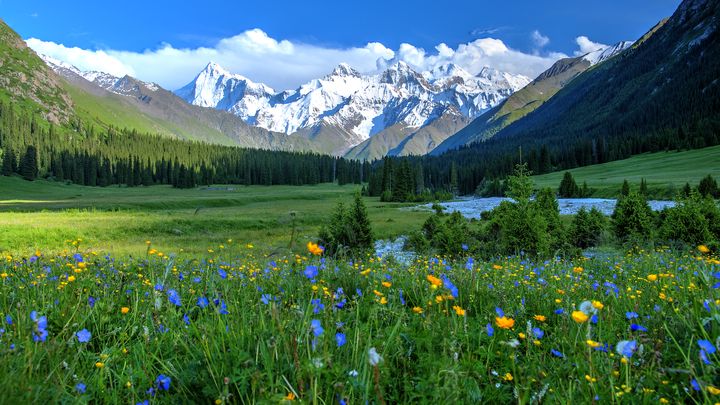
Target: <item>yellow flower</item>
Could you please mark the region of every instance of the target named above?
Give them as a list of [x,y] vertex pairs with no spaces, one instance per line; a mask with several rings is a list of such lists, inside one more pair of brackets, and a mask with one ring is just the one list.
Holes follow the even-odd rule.
[[584,270],[583,267],[578,266],[573,268],[573,272],[577,274],[581,274],[583,271]]
[[392,283],[385,281],[386,282],[382,282],[382,284],[383,286],[388,288],[392,286]]
[[294,401],[295,399],[295,394],[291,392],[289,392],[284,398],[285,400],[290,401]]
[[421,314],[423,313],[423,309],[420,307],[417,306],[412,308],[412,311],[417,314]]
[[586,343],[589,346],[593,348],[596,348],[601,346],[601,344],[599,342],[591,340],[587,340]]
[[432,285],[437,287],[442,286],[442,280],[441,280],[438,278],[431,275],[427,275],[427,279]]
[[512,381],[513,379],[513,377],[511,373],[506,373],[503,377],[504,380],[507,381]]
[[542,315],[535,315],[533,318],[538,321],[540,322],[544,322],[546,321],[546,317]]
[[455,305],[457,306],[453,306],[453,308],[458,316],[465,316],[466,312],[466,311],[459,306]]
[[4,272],[0,274],[0,277],[4,279],[8,277],[8,274],[5,272]]
[[126,314],[131,310],[127,307],[123,307],[121,308],[121,312],[122,314]]
[[438,303],[441,303],[443,300],[443,296],[439,295],[435,297],[435,301]]
[[703,245],[699,245],[698,248],[698,249],[701,253],[706,254],[710,252],[709,248],[707,246]]
[[647,276],[647,280],[652,282],[656,281],[658,277],[657,274],[651,274]]
[[604,308],[604,304],[603,304],[599,301],[593,300],[592,303],[593,307],[599,310],[602,310]]
[[708,386],[707,389],[708,392],[713,395],[720,395],[720,389],[717,388],[713,386]]
[[521,332],[521,333],[518,334],[519,339],[525,339],[526,337],[526,335],[525,334]]
[[581,311],[573,311],[571,316],[573,320],[577,323],[582,323],[586,322],[589,318],[588,315]]
[[96,368],[103,368],[105,366],[103,362],[96,362],[95,365]]
[[496,317],[495,320],[497,326],[503,329],[510,329],[514,327],[515,321],[514,319],[503,316],[504,317]]
[[75,276],[71,275],[72,276],[69,276],[67,280],[69,281],[67,282],[72,282],[76,280]]
[[220,405],[222,404],[222,400],[220,399],[216,399],[215,402],[216,405]]
[[388,301],[386,297],[382,297],[379,302],[383,305],[387,304]]

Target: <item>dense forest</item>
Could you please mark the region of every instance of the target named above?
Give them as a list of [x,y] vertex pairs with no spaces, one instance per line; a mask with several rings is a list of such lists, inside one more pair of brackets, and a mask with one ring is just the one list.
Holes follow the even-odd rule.
[[113,128],[100,130],[76,120],[67,127],[53,126],[35,115],[20,111],[5,103],[0,103],[0,151],[2,159],[1,175],[18,174],[29,180],[44,178],[92,186],[103,186],[121,184],[129,186],[167,184],[185,188],[203,184],[219,183],[253,185],[303,185],[329,182],[348,183],[359,183],[369,176],[370,166],[361,162],[310,153],[281,152],[240,148],[179,140]]

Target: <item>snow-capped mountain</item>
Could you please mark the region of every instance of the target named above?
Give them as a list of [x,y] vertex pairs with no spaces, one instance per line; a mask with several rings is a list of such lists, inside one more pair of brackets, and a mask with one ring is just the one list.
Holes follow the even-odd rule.
[[316,133],[320,127],[331,127],[342,132],[345,139],[343,148],[347,149],[390,127],[399,125],[408,128],[421,128],[449,111],[471,118],[498,104],[505,98],[531,81],[527,77],[509,74],[488,68],[483,69],[478,75],[472,75],[457,65],[447,64],[428,72],[417,72],[404,62],[399,62],[374,75],[363,75],[347,64],[341,64],[324,77],[312,80],[295,90],[275,92],[269,87],[231,73],[212,62],[190,83],[175,93],[192,104],[230,111],[252,125],[287,134],[302,132]]
[[[51,68],[62,76],[64,71],[80,76],[92,83],[94,83],[100,87],[111,92],[122,95],[127,95],[128,88],[127,84],[129,76],[119,77],[104,72],[96,71],[82,71],[73,65],[64,62],[49,56],[42,54],[37,55]],[[157,91],[159,86],[154,83],[140,81],[133,79],[133,81],[139,83],[147,89],[151,91]]]
[[634,43],[634,41],[622,41],[613,45],[606,47],[601,48],[597,50],[590,52],[582,56],[583,59],[590,62],[591,66],[602,62],[618,54],[626,49],[630,48]]

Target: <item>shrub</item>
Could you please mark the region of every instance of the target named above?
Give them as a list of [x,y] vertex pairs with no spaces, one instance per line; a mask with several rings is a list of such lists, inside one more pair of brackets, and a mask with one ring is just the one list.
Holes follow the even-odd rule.
[[637,243],[649,241],[652,237],[653,218],[654,214],[644,197],[638,193],[630,191],[627,196],[622,196],[617,202],[615,209],[612,215],[613,226],[616,237],[622,242],[630,242]]
[[582,249],[598,246],[602,238],[603,233],[607,227],[607,218],[598,210],[594,207],[588,212],[583,206],[575,216],[572,223],[570,234],[573,245]]
[[373,238],[371,226],[367,213],[367,210],[361,196],[356,194],[353,205],[348,210],[342,202],[338,203],[330,219],[323,227],[320,233],[320,239],[329,255],[342,255],[346,253],[356,253],[370,250],[373,246]]
[[709,174],[701,180],[698,186],[698,191],[700,195],[704,197],[709,196],[713,198],[717,198],[720,197],[720,192],[716,180]]
[[662,220],[659,229],[659,236],[663,241],[690,244],[694,246],[708,242],[712,239],[712,235],[709,230],[708,222],[703,213],[701,205],[702,200],[698,194],[693,192],[690,196],[679,200],[676,206],[667,209],[661,214]]

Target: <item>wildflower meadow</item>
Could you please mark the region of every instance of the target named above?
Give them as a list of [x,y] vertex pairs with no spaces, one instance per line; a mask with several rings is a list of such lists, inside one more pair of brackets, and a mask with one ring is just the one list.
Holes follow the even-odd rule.
[[705,246],[682,253],[666,249],[566,260],[535,261],[519,255],[485,262],[468,257],[447,261],[440,257],[420,257],[407,264],[370,255],[356,261],[326,259],[322,247],[310,242],[304,251],[283,258],[261,254],[250,245],[227,241],[202,258],[159,252],[149,242],[146,256],[113,257],[75,246],[63,254],[48,256],[39,251],[25,257],[5,256],[0,265],[0,367],[2,400],[15,403],[243,403],[296,401],[310,403],[541,403],[711,403],[720,401],[720,380],[718,376],[720,317],[720,260]]

